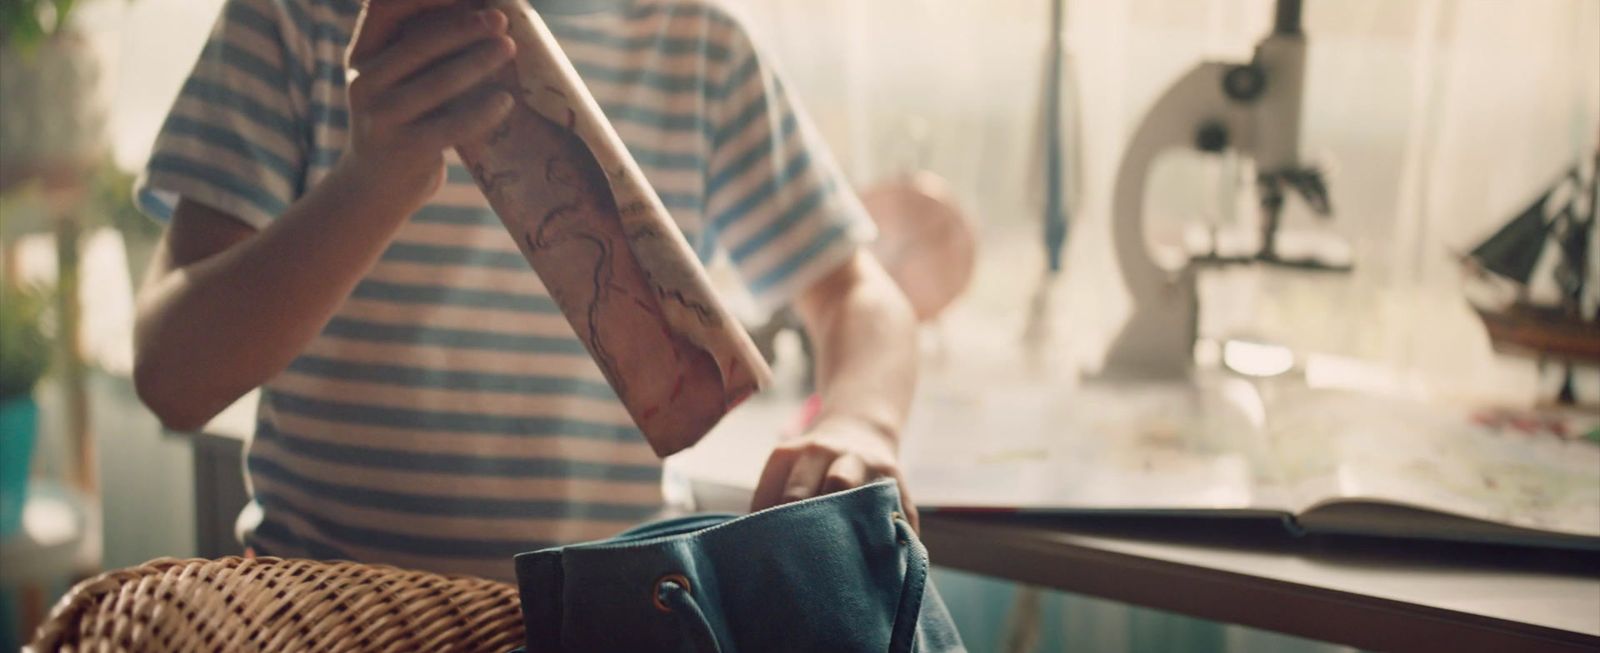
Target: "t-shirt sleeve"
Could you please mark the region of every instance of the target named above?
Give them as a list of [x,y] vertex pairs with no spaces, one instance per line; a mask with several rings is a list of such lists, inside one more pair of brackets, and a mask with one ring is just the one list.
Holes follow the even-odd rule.
[[708,105],[708,122],[711,144],[707,178],[705,233],[729,258],[758,303],[769,309],[789,303],[796,294],[844,262],[876,235],[875,227],[823,142],[769,60],[734,23],[729,48],[728,71],[719,92]]
[[139,208],[162,222],[169,219],[180,196],[227,213],[260,230],[282,213],[303,189],[309,131],[304,124],[310,74],[290,44],[297,32],[282,3],[289,0],[227,0],[206,43],[159,133],[149,161],[135,188]]

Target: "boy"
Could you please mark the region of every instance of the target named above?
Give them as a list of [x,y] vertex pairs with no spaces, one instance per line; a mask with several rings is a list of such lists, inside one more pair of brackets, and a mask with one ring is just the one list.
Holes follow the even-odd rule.
[[[135,378],[141,397],[170,429],[195,429],[253,387],[263,386],[259,425],[245,460],[254,503],[241,520],[247,546],[268,555],[349,559],[508,580],[517,551],[611,535],[661,509],[659,464],[452,151],[452,145],[483,137],[509,111],[511,99],[481,83],[514,54],[502,13],[470,10],[457,0],[373,0],[414,3],[422,13],[369,59],[345,62],[360,6],[356,0],[230,0],[163,128],[138,192],[143,207],[170,224],[138,303]],[[702,258],[725,251],[758,300],[770,307],[792,302],[817,344],[822,411],[810,432],[777,447],[762,473],[753,509],[897,476],[896,448],[915,377],[915,324],[903,297],[861,246],[872,234],[871,224],[772,69],[734,20],[705,0],[532,0]]]

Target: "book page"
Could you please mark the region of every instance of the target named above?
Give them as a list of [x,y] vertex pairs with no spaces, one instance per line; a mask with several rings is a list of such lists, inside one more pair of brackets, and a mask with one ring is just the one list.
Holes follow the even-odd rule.
[[908,482],[919,505],[947,509],[970,508],[1041,510],[1148,510],[1157,511],[1282,509],[1264,502],[1256,481],[1262,473],[1258,400],[1249,385],[1172,383],[1111,386],[1091,384],[1069,389],[1050,385],[973,388],[969,385],[924,386],[913,411],[904,446]]
[[1460,408],[1387,399],[1350,392],[1302,390],[1285,394],[1272,402],[1266,431],[1280,465],[1299,477],[1296,512],[1308,510],[1318,504],[1341,500],[1366,500],[1412,506],[1487,521],[1545,531],[1600,537],[1600,445],[1581,438],[1563,437],[1554,433],[1494,427],[1473,420],[1470,411]]

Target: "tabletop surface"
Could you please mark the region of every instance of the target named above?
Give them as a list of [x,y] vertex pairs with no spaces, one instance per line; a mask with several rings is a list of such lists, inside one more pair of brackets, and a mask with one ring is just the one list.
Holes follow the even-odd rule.
[[[1295,537],[1280,524],[1247,519],[1096,517],[929,515],[924,517],[924,537],[937,564],[1223,620],[1250,623],[1248,601],[1240,601],[1240,592],[1255,587],[1267,589],[1261,600],[1284,593],[1321,595],[1319,610],[1353,601],[1406,617],[1465,621],[1560,639],[1600,638],[1600,555],[1526,548],[1331,536]],[[753,401],[732,414],[700,444],[669,462],[673,476],[690,480],[701,509],[740,510],[778,433],[795,411],[792,401]],[[1280,630],[1297,630],[1271,618],[1251,625]],[[1239,614],[1211,609],[1218,600],[1240,607]],[[1325,636],[1313,627],[1300,634]],[[1104,583],[1084,572],[1098,570]]]
[[1528,549],[1407,543],[1356,538],[1298,538],[1242,524],[1220,530],[1215,523],[1139,523],[1135,520],[1032,522],[932,515],[924,518],[923,535],[937,564],[1078,593],[1373,650],[1595,650],[1600,642],[1600,557]]
[[[1252,522],[1227,523],[1213,519],[1166,519],[928,515],[923,532],[937,564],[1210,618],[1335,640],[1325,613],[1354,610],[1369,620],[1393,617],[1408,631],[1420,620],[1462,625],[1600,647],[1600,556],[1533,549],[1340,537],[1293,537],[1283,528]],[[668,461],[668,476],[691,486],[701,509],[742,510],[769,450],[798,410],[798,400],[756,399],[739,408],[698,445]],[[254,393],[220,415],[202,434],[243,440],[254,427]]]

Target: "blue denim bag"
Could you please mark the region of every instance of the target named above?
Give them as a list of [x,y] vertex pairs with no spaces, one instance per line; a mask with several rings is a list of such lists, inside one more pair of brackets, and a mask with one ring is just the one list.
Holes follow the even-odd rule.
[[744,516],[713,514],[669,519],[640,526],[610,539],[520,554],[515,560],[529,653],[564,651],[653,651],[695,653],[780,652],[964,652],[949,613],[928,580],[928,554],[899,511],[899,494],[893,481],[882,481],[855,489],[784,505]]

